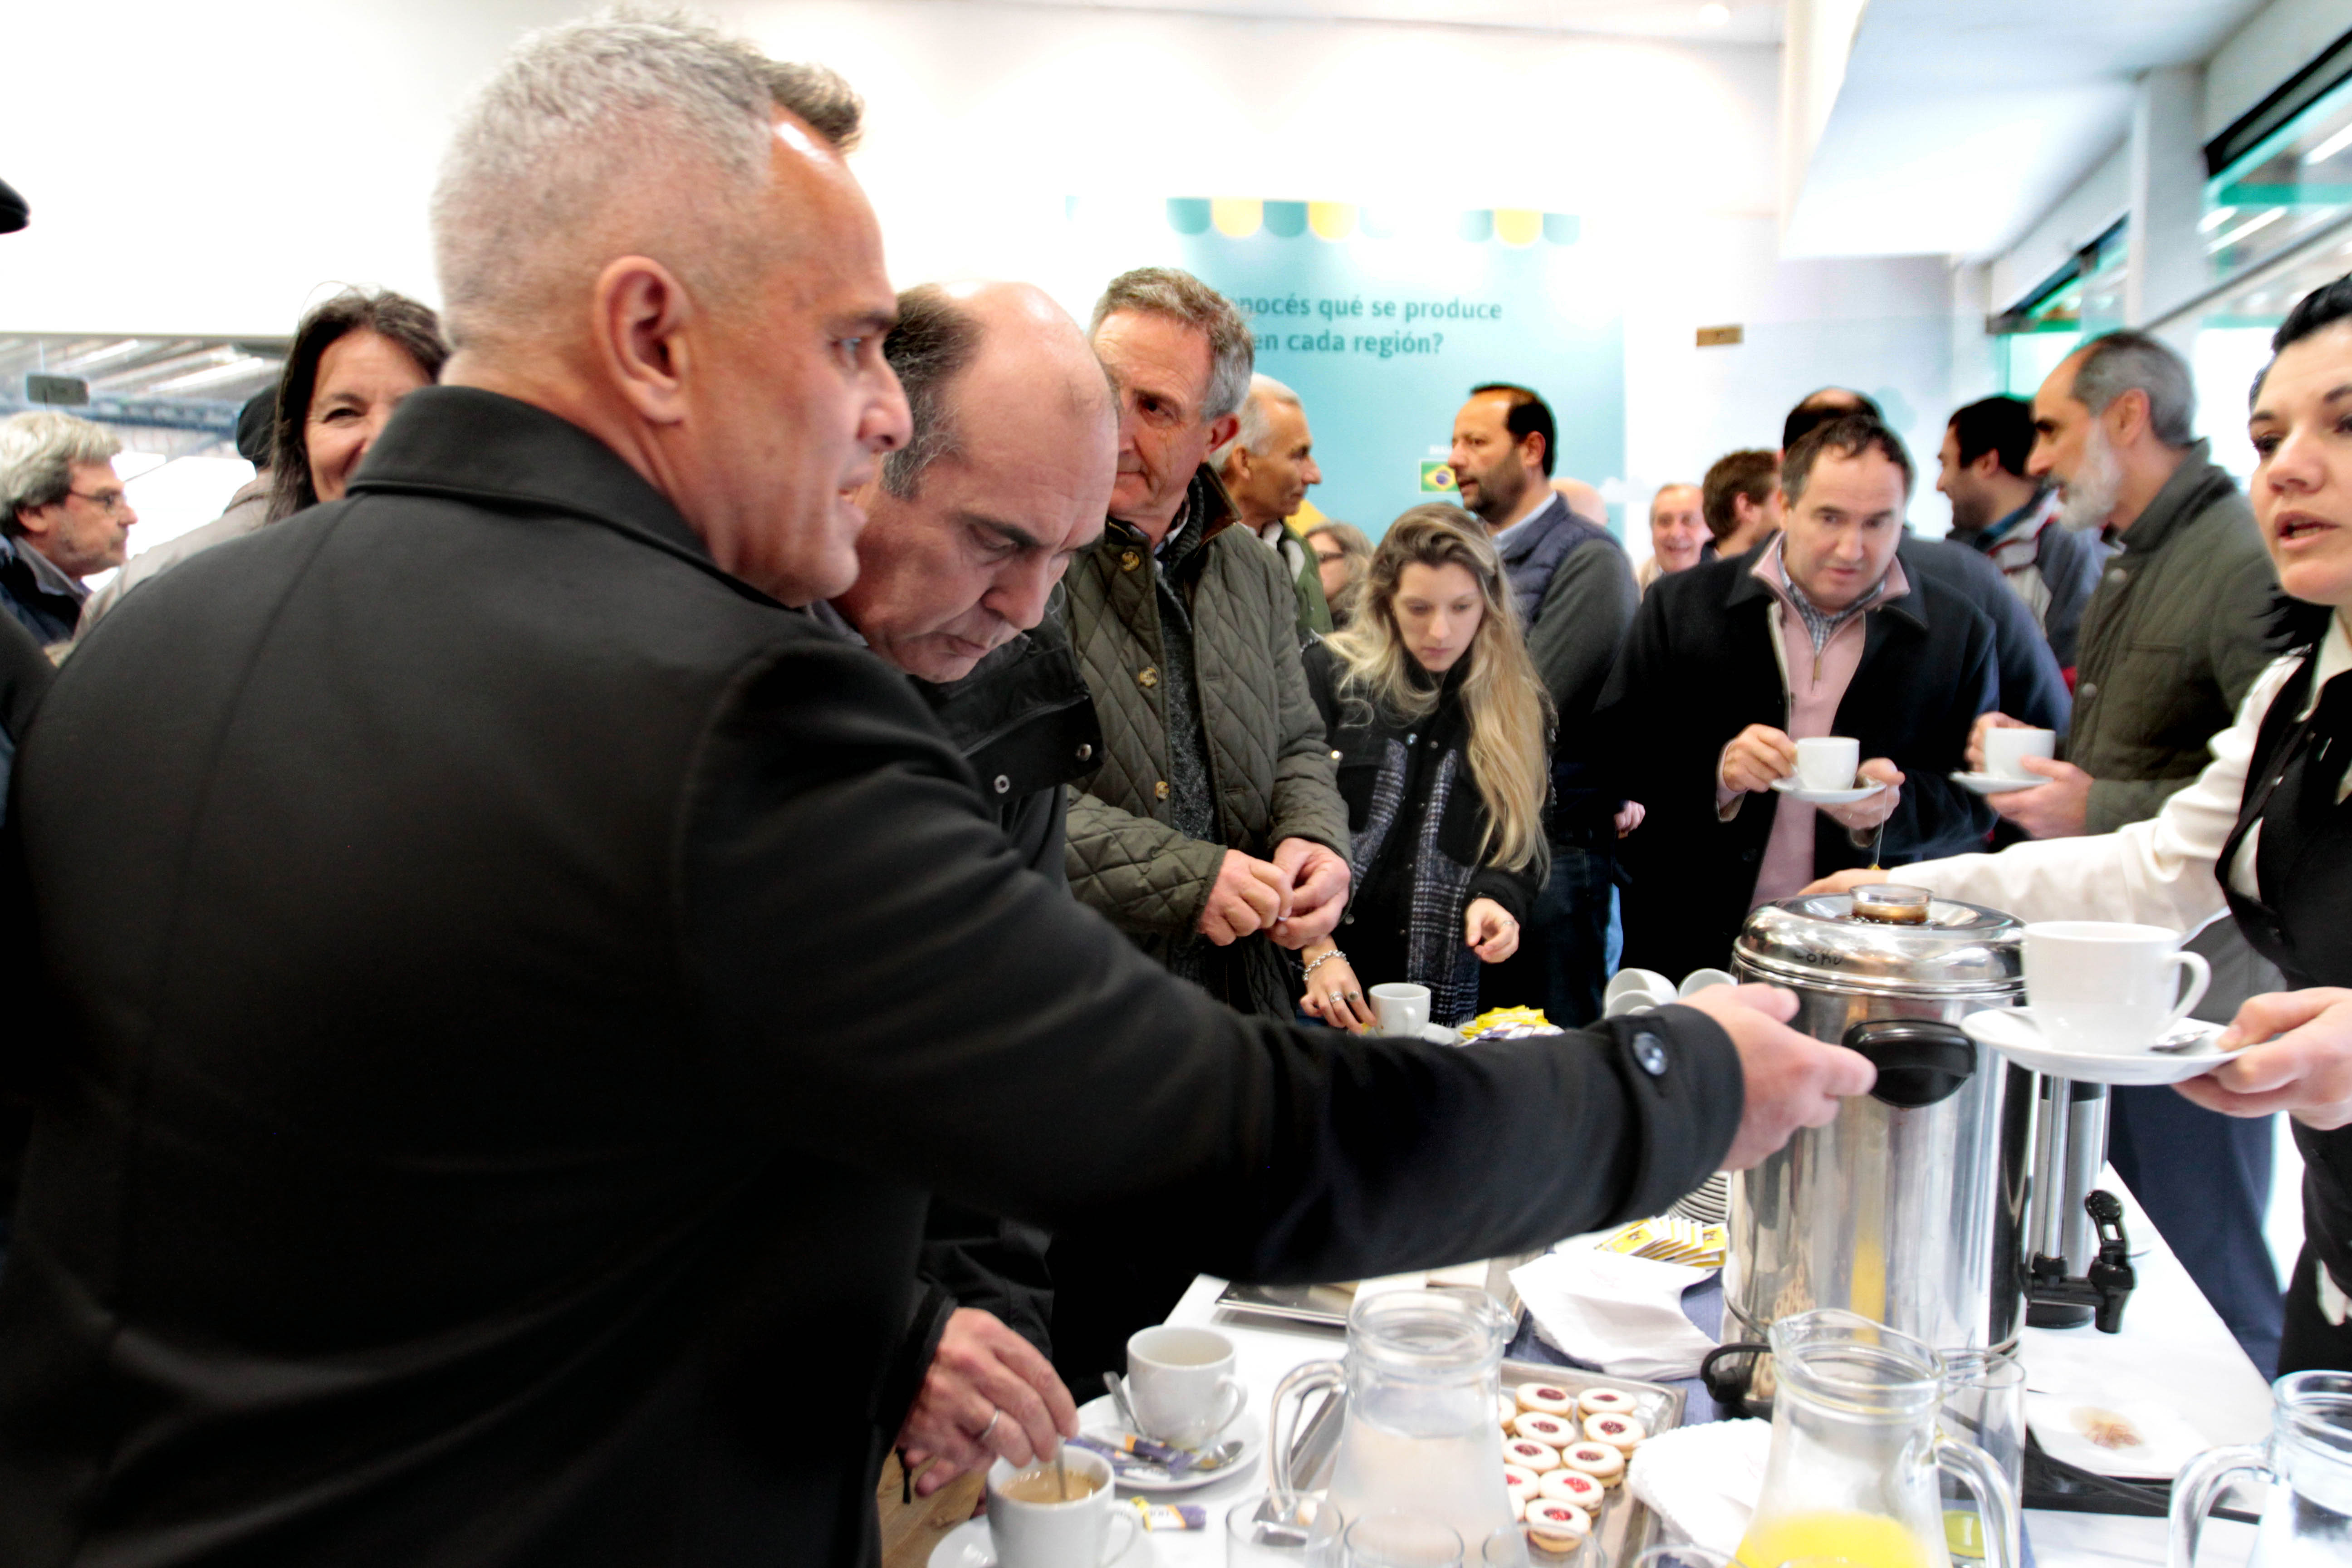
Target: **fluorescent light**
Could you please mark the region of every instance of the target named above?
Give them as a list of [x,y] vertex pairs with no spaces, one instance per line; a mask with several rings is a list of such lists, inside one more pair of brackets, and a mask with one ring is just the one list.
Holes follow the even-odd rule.
[[2217,251],[2230,247],[2286,215],[2286,209],[2282,206],[2270,209],[2225,234],[2209,245],[2209,252]]
[[2301,161],[2305,165],[2320,163],[2352,147],[2352,122],[2348,122],[2326,139],[2304,154]]
[[150,394],[184,393],[203,387],[251,376],[257,372],[267,369],[266,362],[251,357],[238,357],[228,362],[169,378],[155,384],[147,389]]
[[2239,211],[2235,206],[2217,206],[2205,215],[2198,226],[2199,233],[2210,233]]
[[1711,28],[1721,27],[1730,21],[1731,13],[1728,5],[1721,3],[1711,3],[1700,5],[1697,15],[1697,20],[1702,26]]

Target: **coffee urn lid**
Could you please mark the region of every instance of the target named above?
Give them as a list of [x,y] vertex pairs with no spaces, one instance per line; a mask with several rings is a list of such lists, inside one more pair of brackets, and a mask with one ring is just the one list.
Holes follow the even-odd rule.
[[2011,915],[1980,906],[1928,897],[1925,920],[1906,924],[1857,915],[1853,895],[1825,894],[1786,899],[1761,906],[1748,914],[1736,945],[1737,961],[1759,979],[1787,984],[1931,996],[2002,994],[2022,987],[2021,922]]

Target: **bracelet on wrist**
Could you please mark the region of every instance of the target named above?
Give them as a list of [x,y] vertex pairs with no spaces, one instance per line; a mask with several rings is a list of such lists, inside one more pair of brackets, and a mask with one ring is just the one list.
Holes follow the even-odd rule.
[[1306,965],[1302,973],[1302,979],[1311,976],[1318,967],[1335,959],[1345,961],[1345,953],[1335,946],[1331,951],[1314,959]]

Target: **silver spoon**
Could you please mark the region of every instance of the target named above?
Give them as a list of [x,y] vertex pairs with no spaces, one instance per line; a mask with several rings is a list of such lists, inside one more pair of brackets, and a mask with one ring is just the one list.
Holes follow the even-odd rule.
[[1140,1435],[1141,1430],[1127,1397],[1122,1379],[1117,1372],[1107,1372],[1102,1374],[1105,1385],[1114,1401],[1117,1411],[1128,1431]]
[[1057,1482],[1057,1494],[1059,1500],[1067,1501],[1070,1498],[1068,1479],[1066,1472],[1063,1443],[1057,1438],[1055,1444],[1054,1461]]

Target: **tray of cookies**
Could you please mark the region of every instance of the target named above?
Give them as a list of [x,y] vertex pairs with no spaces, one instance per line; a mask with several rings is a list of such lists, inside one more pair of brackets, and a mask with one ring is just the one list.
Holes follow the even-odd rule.
[[1654,1541],[1655,1518],[1623,1485],[1628,1463],[1641,1441],[1680,1426],[1686,1396],[1682,1389],[1535,1363],[1507,1360],[1502,1363],[1497,1416],[1502,1431],[1506,1483],[1516,1514],[1527,1523],[1532,1562],[1559,1562],[1579,1552],[1576,1568],[1625,1568]]

